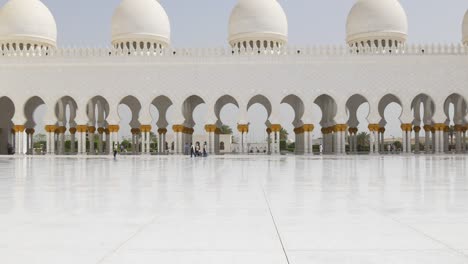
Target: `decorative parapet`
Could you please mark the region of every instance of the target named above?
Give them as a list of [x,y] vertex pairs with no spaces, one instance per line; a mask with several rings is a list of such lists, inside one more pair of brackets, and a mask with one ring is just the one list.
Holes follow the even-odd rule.
[[102,57],[192,57],[196,58],[213,57],[256,57],[260,56],[281,57],[287,56],[291,57],[310,56],[393,56],[416,55],[468,55],[468,47],[461,44],[439,44],[419,45],[408,45],[401,47],[390,48],[369,46],[357,47],[325,45],[321,46],[297,47],[290,46],[279,48],[243,48],[239,49],[225,48],[171,48],[129,49],[101,48],[49,48],[22,50],[3,47],[0,51],[0,57],[42,57]]

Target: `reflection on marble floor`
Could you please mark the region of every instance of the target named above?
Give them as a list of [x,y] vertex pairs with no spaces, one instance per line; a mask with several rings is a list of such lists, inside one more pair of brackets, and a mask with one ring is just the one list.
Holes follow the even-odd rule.
[[204,159],[193,159],[182,157],[123,157],[116,161],[105,158],[0,158],[0,263],[52,264],[57,263],[204,263],[246,263],[261,264],[292,263],[296,264],[325,263],[445,263],[468,263],[468,156],[306,157],[256,157],[227,156]]

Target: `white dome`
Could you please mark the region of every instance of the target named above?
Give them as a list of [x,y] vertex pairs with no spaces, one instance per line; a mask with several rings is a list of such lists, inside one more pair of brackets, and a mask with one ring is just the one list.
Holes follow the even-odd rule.
[[462,28],[462,32],[463,40],[462,40],[464,44],[468,45],[468,10],[467,10],[464,17]]
[[170,44],[170,24],[168,16],[164,9],[157,0],[123,0],[120,5],[116,9],[112,18],[112,44],[137,41],[156,43],[160,43],[166,46]]
[[346,29],[347,31],[347,42],[350,44],[357,42],[372,40],[391,40],[403,43],[406,41],[408,33],[408,23],[405,11],[398,0],[358,0],[352,8],[348,16]]
[[56,46],[57,34],[57,28],[55,20],[49,9],[39,0],[9,0],[0,10],[0,42],[5,43],[41,44],[49,46]]
[[229,24],[229,41],[232,46],[237,42],[250,40],[253,41],[259,40],[264,41],[275,41],[284,44],[287,42],[288,32],[288,23],[286,15],[280,4],[275,0],[239,0],[239,3],[236,5],[231,14]]

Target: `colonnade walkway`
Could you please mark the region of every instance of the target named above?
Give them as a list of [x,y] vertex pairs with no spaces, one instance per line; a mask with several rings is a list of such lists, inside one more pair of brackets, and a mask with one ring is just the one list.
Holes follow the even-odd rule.
[[[385,128],[376,124],[368,125],[369,141],[368,152],[372,154],[399,153],[408,154],[412,153],[417,154],[467,153],[467,144],[466,133],[468,126],[455,125],[451,127],[443,124],[421,126],[414,126],[410,124],[401,124],[402,134],[401,148],[397,149],[393,146],[389,148],[392,143],[385,142]],[[105,127],[77,126],[68,129],[68,141],[65,136],[68,128],[48,125],[46,129],[46,140],[43,154],[52,155],[76,154],[81,155],[112,155],[115,149],[119,151],[122,143],[118,137],[119,125],[109,125]],[[358,128],[339,125],[322,128],[322,146],[313,145],[312,133],[314,129],[314,125],[304,125],[294,130],[295,136],[295,154],[363,154],[362,150],[358,153]],[[132,136],[130,142],[131,148],[127,154],[176,154],[180,155],[187,154],[187,147],[193,140],[194,129],[181,126],[173,126],[174,139],[172,143],[167,142],[166,137],[168,130],[164,128],[157,130],[156,141],[151,136],[152,127],[148,124],[131,130]],[[19,155],[25,154],[30,155],[37,154],[34,149],[34,129],[27,129],[23,126],[13,126],[8,142],[12,153]],[[217,126],[207,124],[205,128],[206,134],[206,141],[202,143],[209,155],[221,154],[219,137],[221,132]],[[280,154],[280,125],[271,125],[267,130],[267,154]],[[240,148],[238,154],[249,154],[247,138],[249,131],[249,125],[239,125],[238,130],[240,134]],[[425,131],[424,138],[420,137],[421,129]]]

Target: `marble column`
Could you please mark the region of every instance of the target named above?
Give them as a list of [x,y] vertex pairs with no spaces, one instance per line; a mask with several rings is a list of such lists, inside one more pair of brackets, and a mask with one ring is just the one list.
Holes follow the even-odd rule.
[[103,140],[104,130],[106,130],[102,127],[99,127],[97,130],[98,134],[97,151],[97,152],[99,155],[103,154]]
[[215,154],[215,148],[216,142],[215,135],[217,128],[218,127],[214,124],[209,124],[205,126],[205,130],[207,135],[207,150],[208,154],[213,155]]
[[412,124],[410,123],[405,123],[401,125],[402,133],[402,137],[403,153],[406,154],[410,153],[412,152],[411,145],[411,140]]
[[379,127],[379,132],[378,130],[379,136],[379,152],[383,154],[385,153],[385,144],[384,140],[385,132],[386,131],[385,127]]
[[462,149],[463,133],[463,126],[461,125],[455,125],[454,129],[455,137],[455,150],[457,154],[458,154],[462,153]]
[[30,155],[34,155],[34,135],[35,131],[33,128],[29,128],[25,130],[26,134],[26,154]]
[[370,132],[370,154],[377,154],[378,152],[378,134],[377,134],[380,127],[380,125],[378,124],[369,124],[368,128]]
[[419,126],[414,126],[415,138],[415,154],[420,154],[420,135],[421,127]]
[[249,131],[249,125],[247,124],[238,124],[238,130],[241,134],[240,145],[240,152],[244,154],[246,154],[250,151],[248,151],[247,139],[247,135]]
[[140,128],[142,136],[142,153],[146,155],[150,155],[151,153],[151,147],[150,142],[151,144],[150,135],[150,134],[152,127],[151,125],[142,125]]
[[167,129],[165,128],[161,128],[159,129],[158,130],[158,136],[159,134],[158,142],[158,146],[159,154],[166,154],[166,139]]
[[64,155],[65,153],[65,134],[66,130],[67,130],[65,126],[61,126],[56,129],[57,139],[57,154],[60,155]]
[[434,124],[435,136],[435,153],[438,154],[444,153],[445,148],[444,143],[445,142],[444,137],[444,133],[446,126],[444,123],[436,123],[438,124]]
[[270,155],[272,154],[272,132],[271,128],[267,128],[266,130],[267,136],[267,154]]
[[70,153],[72,154],[76,154],[76,135],[77,129],[74,127],[73,127],[69,129],[70,135]]
[[271,143],[272,141],[271,148],[271,153],[275,155],[276,155],[280,154],[281,150],[280,149],[280,132],[282,128],[280,124],[273,124],[270,126],[271,132]]
[[113,154],[113,150],[111,140],[112,142],[109,128],[108,127],[104,129],[105,141],[105,151],[104,151],[106,155]]
[[90,155],[94,155],[96,154],[95,147],[95,136],[96,128],[93,126],[88,126],[88,133],[89,149],[89,153]]
[[24,147],[25,139],[25,135],[26,135],[25,131],[26,129],[24,125],[15,125],[13,128],[15,132],[15,155],[21,155],[25,154],[25,145]]
[[76,128],[76,134],[78,146],[77,154],[80,155],[84,155],[87,153],[86,142],[86,134],[88,129],[87,125],[77,125]]
[[113,155],[114,150],[120,151],[119,146],[118,137],[119,125],[108,125],[107,131],[108,130],[109,132],[108,139],[107,137],[106,142],[109,146],[108,147],[110,156],[111,155]]
[[58,128],[54,125],[47,125],[45,126],[46,136],[46,154],[49,155],[54,155],[55,153],[55,135],[54,137],[55,130]]
[[432,141],[431,137],[432,133],[432,126],[428,125],[425,125],[423,128],[425,132],[425,154],[430,154],[432,153],[431,146]]

